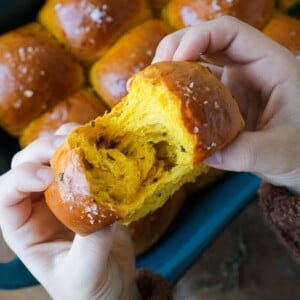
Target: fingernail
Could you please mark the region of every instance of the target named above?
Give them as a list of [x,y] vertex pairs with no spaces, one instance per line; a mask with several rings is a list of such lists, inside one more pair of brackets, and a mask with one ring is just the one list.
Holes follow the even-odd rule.
[[164,61],[164,59],[158,56],[154,56],[154,58],[152,60],[151,64],[158,63],[156,62]]
[[130,91],[130,87],[133,79],[133,77],[131,77],[127,80],[126,85],[126,89],[128,93]]
[[55,148],[59,147],[64,141],[66,137],[67,136],[62,135],[64,136],[57,136],[54,141],[53,144]]
[[221,165],[222,163],[222,156],[221,152],[217,152],[215,153],[211,156],[206,159],[205,162],[210,165]]
[[49,184],[50,184],[53,179],[53,173],[51,168],[45,167],[43,168],[41,168],[37,170],[36,175],[42,182],[48,185]]
[[152,64],[157,62],[157,60],[156,55],[152,60],[151,64],[152,62]]

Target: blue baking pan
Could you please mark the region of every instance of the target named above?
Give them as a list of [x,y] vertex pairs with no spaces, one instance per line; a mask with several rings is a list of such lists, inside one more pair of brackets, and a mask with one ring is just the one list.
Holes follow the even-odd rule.
[[[203,193],[193,195],[185,205],[173,224],[158,244],[144,255],[137,258],[137,266],[150,269],[154,272],[163,275],[170,284],[175,284],[182,276],[191,265],[201,254],[210,243],[226,226],[249,202],[254,196],[259,184],[259,179],[249,174],[229,174],[224,179]],[[10,262],[0,264],[0,289],[13,289],[31,286],[39,283],[36,280],[25,267],[17,257]]]

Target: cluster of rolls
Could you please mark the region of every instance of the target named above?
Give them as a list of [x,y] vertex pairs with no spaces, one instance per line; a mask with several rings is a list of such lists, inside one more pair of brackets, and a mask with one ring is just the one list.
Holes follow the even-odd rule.
[[[154,56],[156,48],[162,38],[173,31],[224,15],[232,15],[263,31],[273,39],[289,49],[296,55],[300,55],[300,21],[287,15],[285,12],[300,1],[294,0],[258,0],[252,1],[240,0],[82,0],[47,0],[41,8],[35,21],[0,36],[0,125],[5,131],[19,139],[22,148],[40,136],[53,132],[63,123],[72,122],[85,123],[106,112],[119,103],[127,93],[126,84],[129,78],[150,64]],[[166,231],[190,192],[200,189],[221,176],[223,172],[211,169],[191,186],[183,188],[173,195],[165,205],[136,222],[131,223],[129,227],[135,244],[137,254],[144,252]]]

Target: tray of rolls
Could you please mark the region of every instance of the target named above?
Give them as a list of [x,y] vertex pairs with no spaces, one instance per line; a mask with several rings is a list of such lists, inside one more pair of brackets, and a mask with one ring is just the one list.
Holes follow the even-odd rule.
[[[0,136],[1,140],[0,153],[0,168],[1,174],[9,169],[10,160],[14,153],[39,137],[54,131],[61,125],[68,122],[85,123],[113,108],[127,93],[126,84],[129,78],[150,64],[158,44],[163,37],[176,30],[196,24],[202,20],[212,19],[222,15],[232,15],[263,31],[267,35],[287,48],[297,56],[300,54],[300,22],[297,18],[298,12],[297,5],[300,1],[294,0],[225,1],[217,0],[49,0],[20,0],[10,1],[0,0]],[[260,183],[259,179],[250,174],[232,174],[210,168],[208,173],[199,176],[195,183],[185,185],[168,200],[165,205],[141,219],[130,224],[129,228],[136,252],[138,267],[148,268],[164,276],[171,284],[175,284],[188,268],[223,229],[253,198]],[[38,284],[17,258],[8,263],[0,263],[0,288],[12,289]]]

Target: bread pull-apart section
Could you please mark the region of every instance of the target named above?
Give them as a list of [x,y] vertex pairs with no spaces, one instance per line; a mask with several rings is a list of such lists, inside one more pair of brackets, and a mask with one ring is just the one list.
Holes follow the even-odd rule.
[[69,228],[81,234],[86,234],[94,231],[117,220],[124,224],[128,224],[139,219],[163,205],[170,196],[184,184],[193,180],[208,169],[202,162],[205,158],[230,142],[242,128],[244,123],[236,103],[228,91],[216,77],[198,63],[186,62],[161,62],[147,67],[145,70],[135,75],[130,85],[130,92],[112,111],[71,132],[62,146],[57,150],[51,162],[54,172],[55,179],[45,193],[47,203],[56,216]]
[[245,0],[235,1],[213,0],[170,0],[167,5],[164,11],[164,17],[174,28],[178,29],[198,24],[205,20],[210,20],[222,16],[226,16],[226,15],[235,17],[257,28],[261,29],[271,16],[275,8],[275,0],[251,0],[253,1]]
[[89,62],[100,56],[126,31],[140,22],[152,16],[151,10],[147,0],[86,0],[82,1],[74,0],[47,0],[39,13],[39,20],[57,39],[62,44],[70,51],[70,53],[80,61]]
[[56,131],[63,123],[75,122],[83,124],[99,116],[103,115],[107,108],[105,106],[94,94],[90,89],[84,88],[86,89],[80,89],[58,103],[39,117],[31,122],[25,129],[19,139],[21,147],[24,147],[38,138]]
[[99,60],[92,66],[90,73],[90,80],[95,90],[110,107],[116,105],[127,94],[126,83],[131,76],[140,71],[150,64],[154,56],[156,48],[163,37],[172,32],[171,28],[162,21],[155,19],[151,19],[137,26],[120,38],[112,48]]
[[84,80],[81,67],[79,66],[41,26],[36,23],[35,22],[0,36],[0,125],[9,133],[13,135],[19,135],[22,131],[30,122],[56,103],[81,86]]

